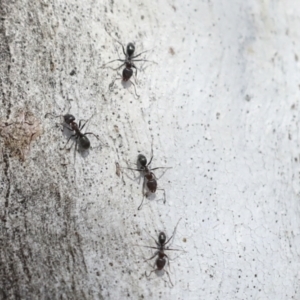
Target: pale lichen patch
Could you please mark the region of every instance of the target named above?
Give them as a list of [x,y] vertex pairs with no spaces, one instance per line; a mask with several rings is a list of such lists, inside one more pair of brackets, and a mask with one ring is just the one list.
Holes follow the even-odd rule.
[[0,120],[0,135],[3,140],[4,148],[7,149],[12,157],[17,157],[21,160],[24,161],[30,150],[30,144],[39,137],[42,133],[42,128],[40,123],[30,111],[19,110],[15,115],[15,117],[11,120],[6,121]]

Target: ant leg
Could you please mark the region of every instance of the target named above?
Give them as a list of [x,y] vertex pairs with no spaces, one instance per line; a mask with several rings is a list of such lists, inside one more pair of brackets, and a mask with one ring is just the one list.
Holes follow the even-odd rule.
[[113,87],[115,83],[116,80],[118,79],[122,79],[122,77],[116,77],[113,81],[113,82],[109,84],[109,90],[112,91],[113,91]]
[[94,135],[99,141],[99,137],[93,133],[92,132],[88,132],[83,135],[93,134],[91,135]]
[[74,155],[74,165],[76,162],[76,154],[78,145],[78,141],[76,140],[75,148]]
[[146,165],[149,166],[150,165],[154,156],[153,151],[153,137],[152,135],[151,148],[151,158],[148,164]]
[[50,115],[56,118],[61,117],[63,116],[61,115],[55,115],[51,113],[47,113],[45,114],[45,118],[49,115]]
[[144,178],[142,190],[143,198],[141,203],[139,207],[138,206],[138,210],[140,210],[142,206],[145,196],[144,192],[145,188],[146,180],[144,175]]
[[[159,169],[169,169],[173,167],[156,167],[158,168],[154,168],[150,170],[153,171]],[[152,171],[152,173],[153,175],[156,180],[158,180],[158,179]],[[162,172],[164,173],[158,178],[161,178],[163,176],[166,171]]]
[[157,62],[152,60],[144,59],[134,59],[130,61],[132,62],[137,61],[141,61],[152,62],[152,63],[157,65]]
[[[71,146],[71,147],[66,150],[70,151],[71,150],[75,142],[75,148],[77,145],[79,136],[76,136],[76,140],[74,142]],[[76,149],[75,150],[76,152]]]
[[148,276],[146,272],[145,271],[145,275],[148,279],[152,273],[156,271],[156,269],[155,269],[153,270],[149,273],[149,274]]
[[142,59],[137,60],[133,59],[135,60],[130,60],[135,62],[138,61],[151,62],[157,64],[155,61],[148,60]]
[[146,50],[130,58],[133,59],[141,55],[142,54],[147,52],[151,50]]
[[[88,122],[90,120],[88,120],[81,126],[83,127],[79,127],[80,131],[82,131],[82,130]],[[80,123],[79,122],[79,124],[80,124]]]
[[85,121],[85,122],[81,127],[81,121],[83,120],[80,120],[79,123],[79,128],[81,132],[82,130],[89,120]]
[[127,56],[125,50],[125,49],[122,43],[115,39],[114,40],[119,43],[122,47],[123,52],[125,56],[126,58]]
[[120,45],[122,45],[122,49],[125,56],[126,57],[127,57],[123,44]]
[[141,209],[145,196],[143,192],[143,198],[141,203],[138,208],[138,210],[142,210]]
[[71,138],[76,136],[76,134],[72,135],[71,135],[63,148],[59,149],[61,150],[65,149],[67,145]]
[[163,201],[164,205],[166,202],[166,198],[165,189],[156,189],[158,190],[162,190],[164,194],[164,203]]
[[100,136],[93,134],[95,133],[89,132],[88,132],[83,135],[86,135],[91,134],[95,136],[97,139],[98,140],[99,140],[101,144],[105,147],[109,147],[109,145],[104,143],[99,137]]
[[136,72],[135,77],[135,81],[137,77],[137,70],[136,66],[132,63],[132,67],[135,68]]
[[127,165],[136,165],[136,162],[131,162],[128,160],[126,161]]
[[[155,238],[150,235],[150,233],[149,233],[145,230],[148,235],[154,240],[157,246],[158,247],[160,247],[160,245],[156,240]],[[150,248],[156,249],[158,249],[154,247],[153,247]],[[147,247],[149,247],[148,245]]]
[[118,59],[114,59],[116,60],[112,60],[101,66],[101,68],[103,68],[108,64],[113,62],[118,61],[124,62],[124,60]]
[[[134,245],[137,246],[144,247],[153,249],[157,250],[159,248],[155,247],[150,246],[138,245]],[[158,243],[158,247],[160,246]],[[168,250],[170,249],[165,249]],[[157,243],[157,242],[156,241],[156,243]]]
[[[174,235],[178,225],[182,218],[180,218],[177,223],[174,229],[173,233],[170,238],[169,238],[167,242],[164,243],[164,246],[171,240]],[[170,250],[177,250],[175,249],[167,249]]]
[[[167,251],[171,250],[172,251],[179,251],[186,252],[184,250],[176,249],[166,248],[163,250]],[[165,242],[165,244],[166,244],[166,243]]]
[[47,113],[45,114],[45,118],[49,115],[50,115],[56,118],[56,117],[60,117],[63,115],[55,115],[51,113]]
[[168,271],[166,270],[164,270],[167,274],[170,282],[172,286],[174,286],[172,282]]
[[136,87],[134,83],[130,80],[131,83],[134,87],[136,97],[138,98],[141,96],[139,95],[138,95],[136,91]]
[[113,69],[114,70],[118,70],[126,64],[124,63],[118,67]]
[[[152,155],[150,160],[148,164],[147,165],[148,167],[151,163],[153,158],[153,155]],[[155,169],[150,169],[153,170]],[[152,152],[152,151],[151,150],[151,152]]]
[[151,169],[151,171],[159,169],[171,169],[174,167],[158,167]]
[[[164,270],[167,274],[169,278],[169,280],[172,286],[173,286],[173,284],[170,278],[169,272],[168,271],[164,269]],[[170,262],[169,257],[165,254],[164,253],[165,258],[166,256],[168,261],[168,267],[170,271]]]
[[127,169],[141,172],[144,170],[141,169],[137,169],[125,167],[119,167],[122,169]]
[[[152,256],[148,259],[144,260],[144,262],[151,260],[156,256],[157,256],[157,255],[159,251],[158,249],[153,256]],[[155,249],[157,249],[156,247]]]

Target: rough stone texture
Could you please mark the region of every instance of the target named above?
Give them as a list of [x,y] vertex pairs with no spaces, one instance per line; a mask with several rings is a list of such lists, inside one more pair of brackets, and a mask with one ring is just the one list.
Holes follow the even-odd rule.
[[[0,0],[0,99],[0,167],[0,299],[290,299],[299,299],[300,236],[299,93],[300,5],[298,1],[173,1],[25,0]],[[110,92],[109,86],[118,73],[101,65],[123,54],[115,38],[123,43],[135,42],[137,53],[149,49],[145,56],[158,64],[139,62],[137,91],[141,98],[136,99],[132,87],[124,88],[118,79]],[[135,161],[139,152],[150,158],[152,139],[154,152],[153,167],[172,166],[171,171],[156,170],[159,186],[166,190],[167,200],[163,205],[161,190],[155,198],[146,199],[142,210],[136,211],[142,199],[142,178],[134,171],[124,170],[117,176],[115,163],[125,166]],[[85,154],[62,150],[68,135],[62,132],[61,118],[45,117],[46,112],[58,115],[72,113],[77,119],[90,119],[86,131],[97,133],[108,147],[101,147],[101,142],[91,135],[92,150]],[[170,247],[186,251],[169,251],[172,288],[166,274],[151,274],[150,279],[144,276],[152,270],[153,262],[143,262],[156,251],[141,245],[155,246],[148,233],[155,237],[162,229],[169,237],[182,216]],[[26,122],[19,116],[30,116],[35,122]],[[117,68],[118,61],[110,66]]]

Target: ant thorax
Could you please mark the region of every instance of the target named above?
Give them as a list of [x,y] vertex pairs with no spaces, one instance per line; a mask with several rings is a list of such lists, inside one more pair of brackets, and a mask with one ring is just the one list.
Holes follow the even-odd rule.
[[147,172],[149,170],[147,166],[144,166],[140,165],[139,167],[142,172]]

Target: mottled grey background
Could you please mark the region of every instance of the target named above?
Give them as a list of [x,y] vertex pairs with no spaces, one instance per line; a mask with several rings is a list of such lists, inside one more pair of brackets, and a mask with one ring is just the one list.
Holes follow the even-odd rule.
[[[300,5],[298,1],[152,1],[0,0],[0,148],[0,173],[0,299],[290,299],[299,299],[300,236],[299,173],[299,51]],[[117,75],[115,70],[100,67],[106,62],[123,55],[116,40],[123,43],[134,42],[137,53],[149,49],[144,57],[157,63],[138,62],[137,91],[141,98],[134,98],[133,87],[125,88],[118,79],[111,92],[108,87]],[[166,205],[162,201],[162,192],[147,200],[141,211],[136,210],[142,199],[142,179],[137,172],[126,170],[117,177],[115,162],[123,166],[134,163],[139,152],[150,158],[152,140],[154,155],[152,167],[173,166],[169,171],[157,170],[158,185],[166,190]],[[90,120],[86,130],[96,133],[108,147],[101,147],[101,142],[91,135],[92,148],[84,155],[59,149],[68,141],[58,118],[45,117],[46,112],[58,115],[71,113],[79,120]],[[152,270],[154,262],[143,262],[156,251],[142,246],[155,244],[148,233],[155,237],[161,229],[170,237],[179,218],[182,218],[170,247],[186,251],[169,251],[172,288],[166,274],[151,274],[150,279],[144,276]]]

